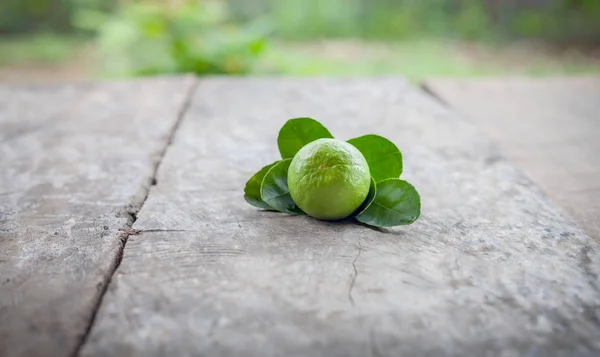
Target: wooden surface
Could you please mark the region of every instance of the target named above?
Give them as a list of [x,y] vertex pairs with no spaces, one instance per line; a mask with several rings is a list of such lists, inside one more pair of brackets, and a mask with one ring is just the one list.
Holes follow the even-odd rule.
[[[503,157],[496,147],[473,125],[428,96],[397,79],[252,79],[203,79],[158,171],[157,181],[133,226],[140,234],[131,235],[80,355],[87,357],[120,356],[595,356],[600,352],[600,253],[598,243],[582,232],[560,209]],[[379,230],[358,225],[320,222],[313,219],[259,211],[247,205],[241,196],[245,181],[263,165],[277,159],[276,132],[288,117],[311,116],[323,122],[338,138],[347,139],[367,133],[380,133],[399,145],[405,160],[404,177],[414,184],[422,195],[423,215],[413,226]]]
[[0,357],[70,356],[76,354],[90,325],[100,299],[121,255],[122,241],[127,235],[119,229],[131,226],[151,184],[156,164],[163,152],[193,83],[191,79],[180,78],[120,83],[33,88],[21,87],[0,87]]
[[562,207],[593,237],[600,243],[600,76],[575,78],[531,79],[518,78],[512,79],[462,80],[430,80],[425,85],[426,89],[466,116],[497,143],[503,153],[534,181],[556,202]]
[[[250,356],[597,356],[600,352],[600,247],[530,180],[526,165],[545,165],[543,160],[520,161],[516,169],[475,125],[429,96],[397,79],[222,79],[158,78],[128,82],[37,87],[0,87],[0,356]],[[341,140],[373,132],[394,140],[404,153],[404,175],[422,194],[423,215],[413,226],[379,230],[359,225],[321,222],[312,219],[258,211],[244,202],[244,182],[263,165],[277,159],[276,134],[287,118],[311,115],[324,123]],[[599,104],[590,84],[576,84],[576,90],[554,89],[548,111],[530,103],[519,103],[532,121],[543,114],[560,123],[556,110],[572,117],[563,134],[581,141],[575,127],[593,137],[598,130],[588,113]],[[522,84],[514,85],[516,93],[526,94]],[[576,144],[569,155],[584,153]],[[561,108],[559,102],[567,98],[569,109]]]

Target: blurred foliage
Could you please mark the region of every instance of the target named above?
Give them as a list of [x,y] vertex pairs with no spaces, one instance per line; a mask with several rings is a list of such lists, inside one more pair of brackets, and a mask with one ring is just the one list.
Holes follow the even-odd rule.
[[118,0],[0,0],[0,34],[21,34],[47,32],[58,33],[68,33],[73,31],[72,20],[78,9],[85,8],[93,8],[100,11],[110,11],[114,8]]
[[96,32],[102,64],[102,74],[109,76],[132,76],[180,73],[193,73],[197,75],[222,74],[245,74],[251,71],[257,58],[262,54],[266,44],[266,28],[262,22],[256,21],[243,25],[234,24],[229,18],[226,7],[220,2],[202,2],[195,0],[185,0],[176,2],[137,2],[125,3],[110,15],[90,9],[78,11],[74,22],[79,29]]
[[[447,36],[470,39],[509,38],[536,38],[553,41],[567,41],[571,39],[600,41],[600,0],[369,0],[196,0],[205,4],[228,4],[238,22],[243,22],[261,15],[267,16],[277,37],[289,39],[310,39],[332,37],[351,37],[369,39],[400,39],[411,37]],[[0,0],[0,34],[47,31],[66,32],[74,30],[74,21],[82,9],[106,12],[114,10],[121,4],[125,7],[140,6],[145,3],[167,5],[180,3],[182,0]],[[126,10],[121,9],[119,14],[123,15]],[[192,5],[187,4],[188,10]]]
[[[295,74],[346,73],[414,73],[418,76],[440,70],[445,73],[469,73],[473,71],[472,64],[465,64],[462,58],[450,59],[432,46],[411,45],[422,40],[431,40],[435,44],[446,42],[481,41],[490,44],[496,40],[531,39],[573,45],[593,43],[600,44],[600,0],[184,0],[0,0],[0,64],[21,63],[33,61],[58,62],[74,57],[77,46],[92,39],[98,45],[85,48],[98,51],[101,76],[117,77],[175,73],[194,73],[200,75],[286,72]],[[314,44],[318,40],[333,38],[369,40],[374,44],[384,39],[387,45],[400,45],[397,55],[365,56],[365,50],[350,51],[339,58],[329,58],[328,50],[309,55],[289,51],[290,40],[307,40]],[[267,33],[276,48],[265,53]],[[577,64],[571,71],[587,70],[588,64]],[[551,66],[550,71],[563,71],[561,62]],[[534,63],[530,68],[542,68],[544,63]],[[480,70],[487,73],[487,67]]]
[[263,60],[266,66],[290,75],[309,76],[321,75],[336,76],[363,76],[399,74],[408,79],[416,82],[433,77],[461,77],[494,76],[537,76],[597,73],[600,69],[597,60],[577,51],[555,51],[542,44],[535,45],[528,42],[506,46],[495,46],[483,43],[477,44],[459,41],[432,39],[416,39],[394,42],[383,42],[352,40],[329,40],[314,43],[296,42],[279,44],[275,41]]
[[420,37],[441,36],[475,40],[526,38],[535,38],[550,41],[566,41],[573,39],[600,42],[600,0],[378,0],[227,0],[238,19],[245,19],[262,14],[268,14],[274,26],[274,33],[285,39],[307,39],[341,37],[393,40]]
[[[260,15],[267,15],[274,26],[275,34],[283,38],[308,39],[319,37],[354,37],[396,39],[410,36],[451,35],[456,37],[477,38],[487,37],[491,35],[519,37],[537,37],[549,39],[586,38],[600,40],[600,0],[374,0],[197,0],[206,3],[228,3],[236,18],[245,20]],[[130,4],[156,1],[140,0],[0,0],[0,33],[20,33],[46,31],[61,32],[73,30],[73,20],[81,8],[107,11],[116,9],[118,4]],[[179,2],[175,0],[162,0],[163,4]]]
[[39,63],[50,64],[59,64],[64,62],[75,56],[81,48],[82,42],[81,38],[72,36],[45,34],[37,34],[33,35],[23,35],[6,38],[0,38],[0,66],[12,65],[35,64]]

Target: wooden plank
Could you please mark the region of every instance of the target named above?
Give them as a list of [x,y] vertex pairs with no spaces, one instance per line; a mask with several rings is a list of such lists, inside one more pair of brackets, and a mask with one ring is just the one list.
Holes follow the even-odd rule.
[[66,111],[75,103],[89,92],[91,86],[83,84],[65,85],[43,86],[32,87],[28,86],[0,86],[0,122],[2,126],[0,133],[0,143],[4,143],[30,133],[41,129],[56,116],[62,114],[61,112]]
[[498,143],[501,150],[531,179],[538,185],[586,230],[588,234],[600,242],[600,145],[600,77],[574,77],[543,79],[524,78],[469,80],[434,79],[426,82],[425,88],[465,115]]
[[[592,356],[600,351],[600,289],[597,279],[600,269],[599,244],[590,239],[529,181],[520,174],[475,127],[425,94],[394,78],[364,79],[252,79],[210,79],[201,81],[195,99],[160,168],[157,186],[153,187],[134,227],[143,231],[129,239],[122,262],[111,283],[81,356],[459,356]],[[242,197],[245,181],[264,164],[277,159],[276,134],[287,117],[312,116],[322,121],[339,138],[346,139],[370,132],[389,136],[404,152],[406,179],[414,183],[422,195],[423,216],[416,224],[407,227],[377,230],[351,224],[325,223],[313,219],[259,211],[247,205]]]
[[71,356],[76,352],[89,326],[98,304],[122,251],[122,241],[127,235],[119,230],[131,225],[135,214],[146,197],[157,163],[172,131],[192,85],[192,78],[167,78],[144,81],[114,83],[77,87],[36,89],[1,87],[0,130],[3,134],[0,152],[0,357]]

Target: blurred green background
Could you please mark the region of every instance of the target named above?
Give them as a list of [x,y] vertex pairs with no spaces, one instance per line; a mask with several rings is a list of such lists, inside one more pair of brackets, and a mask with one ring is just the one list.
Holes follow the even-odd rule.
[[417,81],[430,76],[547,75],[600,72],[600,0],[137,0],[0,0],[0,81],[19,81],[99,79],[179,73],[248,75],[253,74],[325,75],[362,75],[395,74]]

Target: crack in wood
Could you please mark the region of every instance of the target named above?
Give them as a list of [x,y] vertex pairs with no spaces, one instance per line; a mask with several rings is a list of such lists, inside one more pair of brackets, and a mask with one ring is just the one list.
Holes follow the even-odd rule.
[[356,280],[359,274],[359,273],[356,267],[356,262],[359,258],[361,254],[362,250],[362,246],[360,240],[356,242],[358,243],[357,249],[358,251],[352,263],[352,265],[354,273],[349,286],[348,294],[348,298],[350,303],[353,307],[355,306],[355,302],[353,296],[352,297],[352,292],[354,288]]
[[197,230],[193,230],[173,229],[152,229],[146,230],[140,229],[136,231],[138,231],[138,234],[143,233],[155,233],[174,232],[198,232]]
[[142,231],[139,229],[135,229],[128,227],[122,227],[124,228],[119,228],[119,231],[126,233],[127,236],[132,235],[137,235]]
[[432,99],[439,103],[441,105],[446,108],[450,108],[451,106],[442,97],[437,94],[435,90],[433,90],[429,84],[425,82],[422,82],[418,85],[420,89]]
[[78,342],[71,356],[78,357],[87,340],[96,319],[97,314],[102,304],[102,302],[114,275],[118,269],[123,258],[125,247],[130,236],[139,234],[142,230],[131,228],[137,219],[137,215],[143,207],[149,195],[151,186],[156,181],[156,177],[161,164],[169,148],[172,144],[175,136],[192,101],[193,95],[198,85],[198,81],[194,80],[187,92],[175,122],[169,133],[168,137],[154,164],[152,176],[148,178],[147,183],[143,188],[143,194],[138,204],[130,204],[126,213],[129,217],[125,227],[120,228],[119,231],[124,232],[119,236],[121,244],[115,260],[111,266],[108,276],[102,287],[97,303],[92,312],[85,331]]

